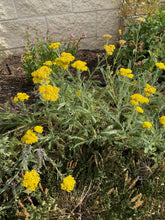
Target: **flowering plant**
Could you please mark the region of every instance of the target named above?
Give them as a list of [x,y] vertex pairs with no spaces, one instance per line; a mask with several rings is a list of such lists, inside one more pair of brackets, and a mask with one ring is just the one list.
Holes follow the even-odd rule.
[[[26,70],[26,74],[28,79],[30,80],[32,79],[31,74],[33,71],[35,75],[36,74],[40,75],[41,71],[43,74],[43,71],[39,69],[43,66],[51,66],[55,59],[59,58],[59,54],[63,52],[72,54],[74,56],[77,52],[79,48],[79,46],[82,40],[87,37],[87,32],[84,32],[77,40],[76,38],[71,32],[71,34],[68,39],[63,38],[59,41],[61,42],[54,42],[54,37],[51,37],[49,33],[50,32],[50,28],[49,28],[46,34],[46,36],[41,39],[40,39],[38,35],[38,31],[36,29],[36,39],[32,40],[30,39],[30,35],[28,30],[27,33],[27,39],[26,43],[23,39],[24,47],[24,51],[22,54],[21,59],[23,68]],[[49,58],[50,60],[47,59]]]
[[[106,41],[104,54],[102,58],[98,57],[98,66],[92,71],[86,62],[80,60],[68,50],[64,51],[63,42],[53,42],[48,36],[41,41],[27,41],[30,49],[24,56],[23,64],[34,84],[34,93],[18,93],[12,101],[16,111],[11,113],[6,104],[6,112],[0,112],[0,154],[0,194],[2,202],[0,209],[4,220],[7,214],[11,220],[17,215],[21,218],[41,219],[46,218],[55,219],[76,219],[88,216],[92,219],[129,219],[133,216],[138,219],[151,217],[151,209],[155,219],[164,217],[164,210],[162,202],[164,198],[164,164],[165,138],[164,83],[157,80],[164,70],[164,61],[155,59],[150,70],[144,65],[142,70],[134,65],[136,51],[131,51],[132,56],[128,57],[129,61],[124,63],[125,58],[124,53],[129,54],[131,46],[127,52],[127,42],[122,41],[117,48],[111,44],[111,35],[107,34],[102,38]],[[149,21],[140,19],[134,25],[136,34],[144,24]],[[102,81],[104,81],[105,86],[101,87],[95,73],[99,72]],[[42,56],[36,61],[36,52]],[[153,61],[153,57],[149,57],[149,63]],[[134,36],[131,28],[130,37]],[[46,58],[45,54],[50,55]],[[25,59],[28,53],[28,59]]]
[[69,37],[68,38],[68,39],[64,37],[63,37],[61,42],[62,42],[63,47],[65,51],[66,52],[71,53],[74,57],[77,54],[80,44],[83,39],[87,37],[87,32],[83,32],[81,36],[77,39],[75,35],[71,33]]
[[[146,70],[150,70],[148,71],[154,70],[156,62],[165,62],[163,53],[162,52],[165,48],[164,43],[162,44],[165,40],[165,35],[164,31],[165,27],[165,14],[164,10],[160,8],[159,10],[156,10],[151,13],[145,15],[145,17],[139,17],[135,19],[135,22],[132,21],[133,17],[127,20],[127,30],[123,34],[120,38],[124,43],[117,60],[118,64],[121,64],[126,67],[129,63],[131,69],[136,68],[137,75],[141,71]],[[151,0],[149,4],[144,4],[149,7],[152,5]],[[162,81],[161,73],[159,76]],[[157,5],[159,1],[155,1]],[[143,6],[140,7],[143,8]]]

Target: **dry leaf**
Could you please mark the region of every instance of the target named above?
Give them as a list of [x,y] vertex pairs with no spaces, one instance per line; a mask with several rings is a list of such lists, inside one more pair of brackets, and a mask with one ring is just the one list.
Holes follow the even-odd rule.
[[130,186],[129,189],[132,189],[134,187],[136,183],[139,179],[139,177],[137,177]]
[[112,188],[106,193],[109,195],[113,192],[114,188]]
[[135,202],[137,199],[140,200],[142,196],[141,192],[140,194],[136,195],[135,197],[131,199],[131,202]]

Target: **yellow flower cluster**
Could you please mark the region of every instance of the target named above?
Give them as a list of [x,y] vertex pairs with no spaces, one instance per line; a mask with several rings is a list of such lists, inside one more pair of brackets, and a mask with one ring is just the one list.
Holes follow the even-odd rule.
[[[134,94],[130,96],[131,98],[130,103],[133,105],[137,106],[135,109],[137,112],[142,113],[144,112],[142,108],[139,106],[138,105],[141,103],[147,103],[147,104],[149,103],[149,99],[145,97],[140,94],[136,93],[137,94]],[[145,94],[146,96],[150,96],[150,95],[155,93],[156,91],[156,89],[148,84],[147,83],[144,89]],[[153,126],[152,125],[150,122],[146,121],[144,121],[142,125],[144,129],[145,128],[149,129]],[[164,127],[165,125],[165,117],[164,119]]]
[[78,69],[78,70],[87,71],[88,69],[89,68],[85,65],[88,63],[78,60],[76,61],[72,64],[71,65],[72,67]]
[[60,46],[60,42],[55,42],[57,43],[51,43],[53,44],[49,45],[49,48],[54,50]]
[[165,129],[165,116],[161,116],[159,119],[160,124],[162,124]]
[[143,114],[144,111],[143,110],[141,107],[137,106],[135,109],[136,111]]
[[54,63],[52,64],[56,65],[56,64],[60,67],[64,69],[67,69],[70,62],[72,62],[75,58],[76,57],[72,56],[72,54],[64,52],[62,54],[61,52],[60,58],[56,58]]
[[52,69],[46,66],[41,66],[39,69],[31,73],[32,77],[33,75],[33,80],[34,84],[41,83],[45,82],[44,81],[45,79],[48,84],[50,81],[48,75],[51,73]]
[[160,69],[161,69],[165,70],[165,64],[160,62],[161,63],[155,63],[156,66]]
[[145,128],[150,129],[151,126],[152,128],[152,124],[150,122],[146,121],[144,121],[142,125],[144,129]]
[[132,74],[132,70],[130,69],[120,68],[120,70],[115,74],[119,75],[119,74],[125,77],[133,79],[132,78],[135,76]]
[[26,133],[21,139],[22,142],[26,144],[32,144],[38,142],[38,138],[35,133],[31,130],[29,129]]
[[113,45],[104,45],[104,49],[105,49],[108,55],[112,55],[114,50],[115,50],[115,46]]
[[52,61],[47,61],[42,64],[46,66],[51,66],[52,65]]
[[35,191],[37,187],[40,180],[39,174],[34,170],[29,171],[31,172],[27,171],[26,170],[23,181],[22,186],[26,187],[27,189],[31,191]]
[[43,127],[41,126],[35,126],[34,129],[34,131],[38,133],[42,133],[43,131]]
[[149,97],[150,95],[155,93],[156,91],[156,89],[148,84],[146,84],[145,89],[144,87],[145,95]]
[[74,178],[75,177],[73,177],[70,175],[68,176],[65,178],[64,178],[62,183],[61,184],[61,189],[67,191],[68,192],[72,191],[76,182]]
[[132,100],[129,102],[133,105],[139,105],[139,101],[141,103],[147,103],[148,105],[149,99],[145,97],[140,94],[136,93],[137,94],[134,94],[130,96]]
[[42,85],[40,86],[39,87],[39,93],[41,93],[43,98],[46,100],[51,101],[55,101],[59,98],[58,97],[59,88],[56,87],[51,85]]
[[14,102],[19,102],[19,101],[23,102],[24,100],[28,100],[29,99],[29,95],[28,95],[25,93],[17,93],[17,95],[18,96],[14,97]]

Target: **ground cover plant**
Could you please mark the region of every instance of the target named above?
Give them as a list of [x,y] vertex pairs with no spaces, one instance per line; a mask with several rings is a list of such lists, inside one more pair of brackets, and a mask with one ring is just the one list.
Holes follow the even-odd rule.
[[[131,50],[129,43],[135,41],[137,45],[146,38],[146,33],[142,32],[143,25],[154,20],[152,25],[161,26],[160,17],[164,20],[164,12],[159,10],[158,14],[136,20],[134,24],[130,25],[123,35],[120,29],[121,38],[116,46],[111,44],[111,34],[104,35],[105,43],[105,56],[101,59],[98,55],[98,64],[94,71],[90,71],[86,63],[74,58],[81,38],[77,42],[74,34],[70,36],[69,41],[54,42],[48,34],[43,40],[37,39],[30,39],[30,34],[25,45],[25,50],[22,56],[22,63],[26,71],[28,79],[34,83],[35,100],[29,104],[31,97],[26,93],[19,93],[14,97],[13,102],[17,109],[17,113],[11,113],[6,102],[5,111],[0,113],[0,201],[1,199],[0,214],[2,219],[117,219],[163,219],[165,215],[165,185],[165,89],[164,85],[165,59],[162,49],[164,45],[164,33],[159,32],[159,39],[157,51],[154,47],[155,42],[151,39],[140,56]],[[96,72],[100,73],[104,83],[104,87],[100,86],[100,78],[96,77]],[[148,64],[137,66],[138,58],[143,63],[146,58]],[[150,52],[153,47],[152,53],[161,54],[154,59]],[[123,54],[127,54],[127,60]],[[87,35],[83,33],[82,38]]]

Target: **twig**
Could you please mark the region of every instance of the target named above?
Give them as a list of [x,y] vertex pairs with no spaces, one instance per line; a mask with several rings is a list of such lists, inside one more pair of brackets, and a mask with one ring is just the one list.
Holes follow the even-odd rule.
[[75,211],[77,207],[79,207],[87,196],[90,190],[92,185],[92,181],[91,181],[88,189],[86,193],[85,192],[86,187],[84,187],[82,194],[79,201],[75,207],[72,211],[73,213]]

